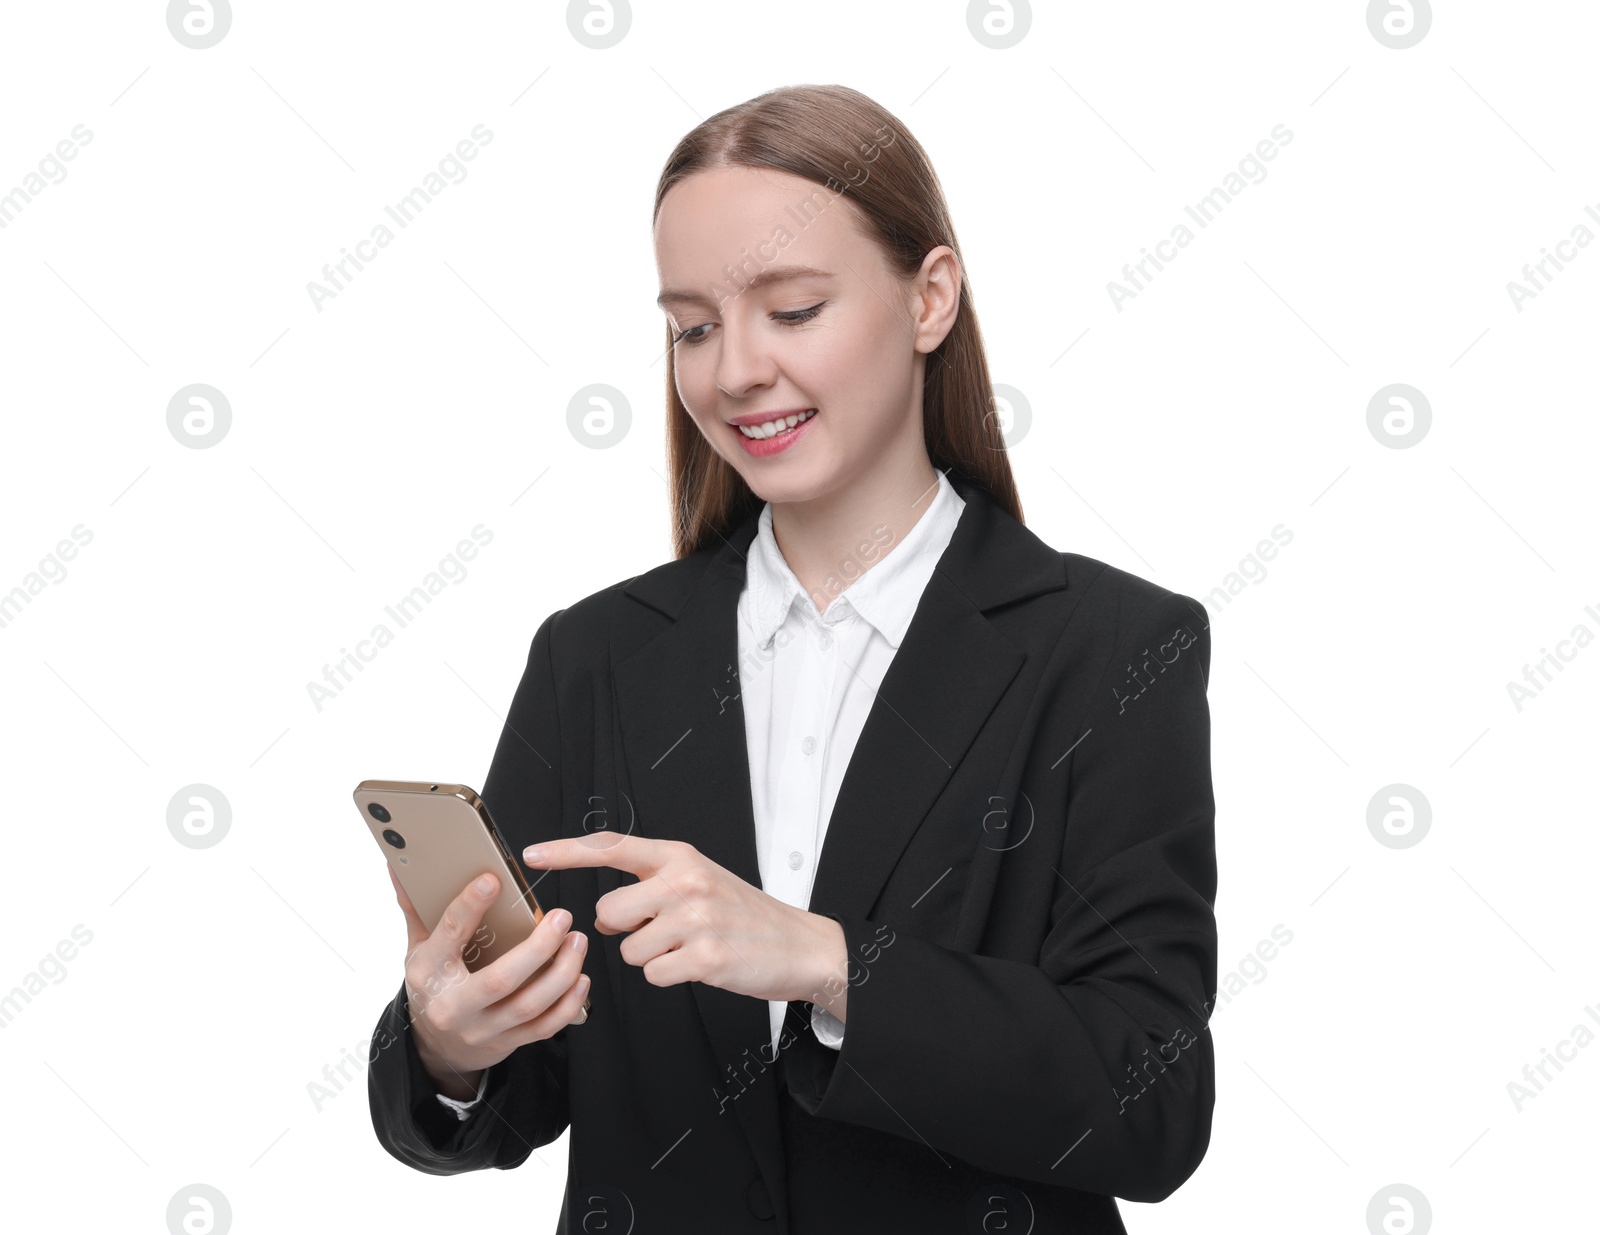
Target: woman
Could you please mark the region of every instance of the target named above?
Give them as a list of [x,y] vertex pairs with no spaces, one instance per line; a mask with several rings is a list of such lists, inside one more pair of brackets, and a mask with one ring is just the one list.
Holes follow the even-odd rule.
[[841,86],[778,89],[712,117],[683,139],[661,175],[654,234],[669,341],[668,425],[677,559],[561,609],[540,626],[481,796],[530,869],[547,916],[529,941],[474,975],[458,960],[492,894],[466,889],[431,936],[400,893],[410,932],[406,981],[379,1021],[368,1082],[375,1129],[386,1150],[418,1170],[441,1174],[515,1165],[572,1128],[563,1231],[1123,1232],[1113,1196],[1156,1202],[1189,1178],[1209,1144],[1215,1061],[1206,1021],[1216,977],[1215,870],[1208,708],[1209,630],[1200,604],[1107,564],[1050,548],[1023,526],[955,235],[932,168],[908,130],[869,98]]

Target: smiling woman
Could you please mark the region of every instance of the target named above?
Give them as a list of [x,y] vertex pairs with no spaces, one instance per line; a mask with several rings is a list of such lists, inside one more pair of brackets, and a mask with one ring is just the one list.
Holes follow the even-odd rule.
[[[708,121],[685,137],[666,164],[657,189],[654,228],[669,348],[668,434],[677,548],[680,558],[719,539],[767,500],[775,504],[777,540],[785,542],[785,503],[818,499],[831,490],[842,512],[858,504],[847,498],[898,471],[897,487],[912,496],[925,493],[935,470],[958,465],[1020,521],[1021,507],[1005,454],[972,295],[954,229],[926,152],[899,121],[865,96],[844,87],[815,86],[774,91]],[[754,444],[734,426],[808,413],[816,417],[812,430]],[[763,466],[760,485],[748,461],[781,459],[785,467]]]
[[[374,1034],[406,1045],[371,1064],[368,1093],[379,1142],[401,1162],[435,1175],[515,1166],[571,1130],[561,1229],[853,1232],[1017,1229],[1121,1235],[1115,1197],[1161,1201],[1193,1174],[1209,1144],[1216,1063],[1204,1016],[1216,986],[1215,859],[1207,697],[1211,635],[1197,601],[1099,561],[1050,547],[1023,524],[961,252],[932,165],[905,125],[862,93],[837,85],[774,90],[711,117],[681,140],[659,178],[652,229],[670,362],[666,409],[675,559],[577,600],[539,624],[481,794],[547,912],[531,938],[432,999],[414,997],[453,966],[494,894],[464,889],[431,935],[410,915],[405,979]],[[628,832],[615,835],[605,803],[627,804]]]

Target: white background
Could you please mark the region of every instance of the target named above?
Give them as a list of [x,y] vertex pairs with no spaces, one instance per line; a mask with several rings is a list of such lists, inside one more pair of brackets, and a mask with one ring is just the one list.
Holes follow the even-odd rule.
[[[670,558],[651,200],[662,160],[699,119],[782,83],[844,82],[900,115],[930,153],[949,197],[996,379],[1024,394],[1033,418],[1012,452],[1028,524],[1045,540],[1209,601],[1222,976],[1282,924],[1294,935],[1214,1017],[1219,1093],[1210,1152],[1193,1179],[1160,1206],[1121,1205],[1130,1231],[1366,1232],[1370,1199],[1397,1182],[1422,1191],[1441,1231],[1559,1230],[1588,1210],[1600,1046],[1586,1046],[1518,1112],[1506,1086],[1600,1011],[1593,938],[1597,646],[1588,645],[1520,711],[1506,686],[1581,625],[1600,634],[1600,578],[1594,548],[1596,245],[1517,309],[1506,286],[1600,208],[1593,105],[1594,5],[1443,4],[1420,43],[1394,51],[1370,34],[1362,2],[1036,6],[1027,36],[1005,51],[978,42],[961,3],[638,3],[623,41],[595,51],[570,35],[564,4],[327,5],[239,3],[222,42],[192,51],[169,34],[160,3],[7,6],[0,44],[0,195],[17,188],[80,123],[93,138],[0,232],[5,478],[0,488],[0,593],[21,586],[77,524],[93,538],[0,632],[9,876],[0,993],[21,982],[80,923],[94,938],[4,1029],[10,1216],[34,1211],[60,1230],[162,1230],[173,1193],[201,1181],[228,1196],[237,1230],[343,1229],[367,1219],[553,1230],[566,1168],[565,1136],[513,1172],[434,1178],[401,1168],[373,1139],[362,1076],[318,1110],[306,1086],[366,1040],[401,978],[404,923],[349,791],[366,776],[482,782],[535,627],[549,612]],[[319,312],[306,288],[480,123],[494,139],[414,224]],[[320,711],[306,689],[481,522],[494,534],[467,571]],[[1115,307],[1107,288],[1281,123],[1294,140],[1137,298]],[[627,396],[633,430],[612,449],[589,449],[566,428],[572,394],[599,381]],[[234,419],[216,447],[188,449],[167,428],[168,399],[197,381],[224,392]],[[1395,450],[1368,432],[1368,400],[1397,381],[1426,394],[1433,424],[1420,444]],[[167,830],[168,801],[195,782],[226,795],[233,823],[214,848],[189,849]],[[1409,849],[1380,845],[1366,824],[1369,800],[1398,782],[1431,803],[1432,829]],[[1231,603],[1212,595],[1280,523],[1293,539]]]

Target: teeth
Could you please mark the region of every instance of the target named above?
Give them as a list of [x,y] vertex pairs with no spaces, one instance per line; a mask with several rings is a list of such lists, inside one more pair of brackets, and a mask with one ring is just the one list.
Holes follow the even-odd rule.
[[815,409],[810,409],[804,412],[756,425],[748,426],[744,425],[736,426],[744,436],[758,440],[772,437],[781,432],[809,419],[815,415]]

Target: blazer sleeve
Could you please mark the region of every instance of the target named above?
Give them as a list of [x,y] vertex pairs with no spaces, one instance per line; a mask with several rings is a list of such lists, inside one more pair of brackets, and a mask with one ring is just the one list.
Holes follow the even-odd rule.
[[[464,1121],[437,1100],[437,1089],[420,1061],[412,1033],[405,981],[381,1014],[372,1039],[368,1075],[369,1107],[377,1139],[393,1157],[421,1172],[446,1175],[492,1167],[506,1169],[520,1165],[535,1149],[555,1141],[569,1125],[566,1028],[546,1040],[521,1046],[487,1071],[483,1096]],[[538,627],[481,794],[514,857],[528,844],[560,836],[562,816],[560,733],[550,638],[559,610]],[[558,870],[541,877],[535,892],[543,909],[564,906]]]
[[[914,1139],[995,1174],[1146,1202],[1164,1200],[1192,1174],[1208,1147],[1214,1098],[1214,1053],[1206,1021],[1217,970],[1216,871],[1207,689],[1211,642],[1204,608],[1184,595],[1167,592],[1120,630],[1070,757],[1063,851],[1033,858],[1053,863],[1053,901],[1037,964],[950,950],[885,923],[837,915],[852,959],[844,1043],[835,1052],[800,1034],[785,1059],[789,1093],[806,1112]],[[1146,688],[1123,687],[1131,662]]]

